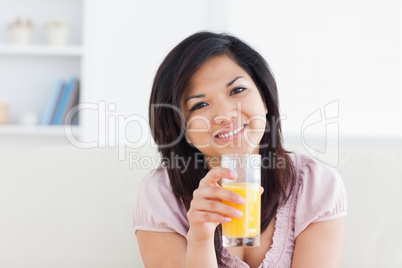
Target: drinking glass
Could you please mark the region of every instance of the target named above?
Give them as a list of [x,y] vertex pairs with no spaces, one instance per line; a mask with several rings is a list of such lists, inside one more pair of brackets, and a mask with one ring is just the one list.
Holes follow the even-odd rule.
[[260,246],[260,233],[261,211],[261,155],[257,154],[223,154],[221,161],[221,166],[235,171],[238,175],[236,180],[231,180],[226,178],[222,178],[222,187],[229,190],[236,192],[246,199],[246,201],[243,205],[239,205],[225,201],[222,202],[244,212],[242,218],[232,218],[231,222],[222,224],[223,238],[223,247],[229,247],[246,246],[255,247]]

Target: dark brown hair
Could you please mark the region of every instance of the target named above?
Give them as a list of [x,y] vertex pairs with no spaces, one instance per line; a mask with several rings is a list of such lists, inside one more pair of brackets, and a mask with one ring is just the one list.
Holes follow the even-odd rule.
[[[151,132],[163,160],[163,164],[167,166],[168,173],[173,193],[177,199],[188,211],[192,198],[193,192],[198,186],[200,180],[207,174],[208,170],[204,157],[198,160],[196,156],[202,153],[188,143],[184,137],[185,125],[180,108],[180,99],[185,88],[194,73],[211,57],[222,55],[227,55],[248,73],[256,85],[268,109],[266,130],[261,140],[259,152],[262,157],[262,164],[266,158],[272,163],[282,161],[281,167],[273,166],[262,168],[261,183],[265,190],[262,196],[261,227],[261,233],[265,230],[276,212],[277,208],[286,202],[294,185],[294,176],[293,165],[287,151],[283,148],[277,88],[274,78],[266,62],[259,53],[237,38],[227,34],[219,34],[208,32],[200,32],[190,36],[177,45],[166,57],[160,66],[156,74],[151,93],[149,111]],[[215,249],[218,263],[222,263],[221,256],[222,247],[221,232],[220,224],[215,233]],[[186,170],[177,165],[171,165],[177,155],[191,163]],[[202,160],[204,165],[199,164]]]

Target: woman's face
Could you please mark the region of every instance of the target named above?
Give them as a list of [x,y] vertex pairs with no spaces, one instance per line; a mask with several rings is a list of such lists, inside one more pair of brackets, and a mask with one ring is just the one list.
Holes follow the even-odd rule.
[[212,158],[219,164],[221,155],[231,153],[258,153],[258,146],[265,132],[267,108],[256,86],[248,73],[244,70],[230,58],[226,56],[217,56],[209,59],[193,75],[181,98],[181,108],[186,124],[186,141],[193,143],[196,148],[202,152],[207,159]]

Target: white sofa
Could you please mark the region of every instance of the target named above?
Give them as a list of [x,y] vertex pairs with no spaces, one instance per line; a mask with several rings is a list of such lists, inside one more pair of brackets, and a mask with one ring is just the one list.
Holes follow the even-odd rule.
[[[154,166],[148,160],[157,159],[156,150],[148,147],[126,150],[124,160],[118,160],[123,148],[80,149],[71,145],[34,147],[22,149],[1,149],[0,157],[0,267],[43,267],[92,267],[103,268],[143,267],[136,242],[136,238],[132,230],[131,205],[133,194],[138,183]],[[341,145],[338,171],[342,176],[348,192],[348,210],[344,254],[342,267],[353,268],[359,267],[370,268],[393,268],[402,267],[402,142],[397,140],[393,141],[367,141],[349,141]],[[303,147],[296,144],[288,144],[288,148],[304,151]],[[137,161],[140,154],[143,158],[142,162]]]

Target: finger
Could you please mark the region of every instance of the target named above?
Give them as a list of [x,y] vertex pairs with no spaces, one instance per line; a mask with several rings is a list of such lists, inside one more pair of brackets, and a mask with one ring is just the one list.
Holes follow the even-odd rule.
[[261,196],[263,194],[264,190],[264,189],[261,185]]
[[245,203],[245,198],[243,197],[239,194],[233,191],[219,187],[215,186],[213,187],[203,187],[199,188],[195,191],[194,192],[193,197],[195,200],[206,199],[212,199],[222,201],[227,201],[236,204],[241,205]]
[[240,218],[243,216],[243,212],[229,205],[225,204],[220,201],[216,200],[212,200],[205,199],[201,200],[197,201],[199,202],[192,202],[192,208],[198,211],[211,212],[234,218]]
[[232,220],[230,217],[224,216],[224,215],[211,212],[199,211],[194,211],[187,217],[191,217],[193,223],[201,223],[212,222],[217,223],[215,222],[223,223],[227,223],[231,221]]
[[237,178],[237,174],[233,171],[227,168],[217,167],[216,168],[212,168],[207,174],[200,182],[200,186],[204,185],[208,185],[213,186],[222,178],[235,179]]

